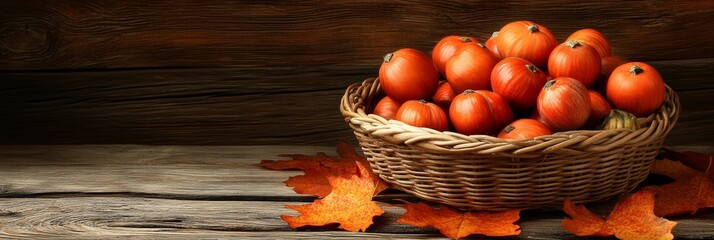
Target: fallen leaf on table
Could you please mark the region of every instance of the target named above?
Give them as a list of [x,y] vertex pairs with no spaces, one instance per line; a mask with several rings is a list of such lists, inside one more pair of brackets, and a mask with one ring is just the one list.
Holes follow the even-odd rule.
[[674,237],[671,232],[677,223],[657,216],[653,212],[655,205],[654,193],[646,190],[642,190],[618,201],[606,222],[609,229],[613,231],[618,239],[673,239]]
[[277,170],[303,170],[306,168],[314,167],[316,165],[320,163],[325,162],[337,161],[338,159],[327,155],[321,152],[314,156],[310,156],[298,154],[282,154],[277,156],[284,157],[291,157],[293,160],[263,160],[257,165],[268,169]]
[[705,208],[714,207],[714,178],[709,177],[702,172],[695,170],[684,165],[683,163],[665,159],[655,161],[651,169],[651,173],[661,174],[672,178],[676,181],[668,184],[653,186],[649,186],[644,188],[653,191],[656,195],[656,201],[654,213],[658,216],[669,216],[688,213],[692,214],[696,213],[699,209]]
[[[332,187],[326,177],[326,166],[318,166],[320,167],[308,168],[303,169],[304,175],[293,176],[288,178],[285,182],[286,186],[292,187],[295,192],[299,194],[314,195],[322,198],[328,195],[332,191]],[[348,177],[351,173],[343,171],[339,171],[339,169],[335,171],[329,171],[331,175],[335,175],[344,174]]]
[[601,216],[590,211],[583,205],[574,205],[570,199],[566,199],[564,203],[564,211],[572,218],[566,218],[563,220],[561,225],[570,232],[578,236],[600,236],[605,237],[615,235],[607,226],[605,219]]
[[606,220],[583,207],[575,205],[570,201],[566,200],[564,203],[564,209],[571,218],[564,219],[562,225],[566,230],[579,236],[609,236],[614,235],[619,239],[673,239],[674,237],[671,231],[677,223],[654,215],[655,202],[654,193],[647,190],[641,190],[618,201],[610,214]]
[[366,158],[360,156],[356,153],[355,149],[348,144],[343,142],[338,143],[337,151],[339,158],[330,156],[320,151],[316,156],[310,156],[299,154],[283,154],[277,155],[283,157],[291,157],[291,160],[263,160],[257,165],[266,168],[274,170],[303,170],[307,168],[315,168],[316,165],[321,164],[331,164],[350,163],[353,161],[359,161],[367,163]]
[[[296,169],[304,171],[305,174],[291,177],[285,181],[287,187],[292,187],[295,193],[313,195],[320,197],[325,197],[332,191],[332,187],[328,181],[326,176],[352,175],[357,174],[356,169],[356,162],[360,162],[365,166],[369,166],[366,158],[359,156],[356,152],[354,148],[344,142],[340,142],[337,147],[337,151],[340,157],[338,158],[329,156],[324,153],[319,153],[315,156],[297,155],[279,155],[281,156],[292,157],[292,160],[262,160],[258,166],[275,170],[283,170]],[[379,192],[390,187],[386,183],[380,180],[378,183]]]
[[340,158],[345,159],[359,159],[365,162],[366,164],[366,159],[358,154],[355,150],[355,148],[344,142],[338,142],[337,150],[336,151],[340,157]]
[[424,203],[407,203],[403,207],[406,211],[400,218],[396,220],[397,222],[419,227],[431,226],[439,230],[444,236],[454,239],[462,238],[474,234],[480,234],[490,236],[508,236],[520,234],[520,227],[513,223],[519,219],[520,210],[510,210],[499,212],[463,212],[441,205],[437,210]]
[[297,216],[282,215],[281,218],[288,223],[291,228],[296,228],[309,225],[312,226],[323,226],[328,224],[339,223],[339,228],[354,232],[359,231],[364,231],[373,224],[372,220],[374,216],[379,216],[385,212],[376,202],[372,201],[373,196],[379,193],[378,184],[381,180],[371,172],[369,168],[358,162],[356,165],[356,174],[349,176],[330,175],[325,176],[332,187],[332,191],[325,198],[315,200],[313,203],[305,205],[286,205],[286,207],[297,211],[301,214]]
[[[304,175],[293,176],[285,181],[286,186],[291,187],[296,193],[303,194],[314,195],[320,197],[326,196],[333,190],[325,176],[329,174],[338,174],[334,171],[327,171],[328,166],[334,166],[337,164],[329,164],[332,163],[341,162],[339,159],[329,156],[323,153],[319,153],[315,156],[297,155],[279,155],[282,156],[292,157],[292,160],[262,160],[258,166],[275,170],[281,170],[298,169],[304,171]],[[347,162],[349,165],[354,163]]]
[[[352,162],[357,163],[361,163],[365,167],[366,167],[370,174],[375,180],[377,185],[376,186],[376,190],[374,196],[383,191],[390,188],[390,186],[380,178],[374,174],[371,168],[369,163],[366,158],[361,156],[356,152],[355,148],[344,142],[338,142],[337,152],[341,159],[345,160],[349,159],[351,163]],[[351,167],[347,169],[357,169],[352,167]]]
[[709,176],[709,177],[714,178],[714,154],[707,154],[696,152],[689,151],[679,152],[673,151],[665,148],[661,156],[667,159],[678,161],[691,168],[702,172]]

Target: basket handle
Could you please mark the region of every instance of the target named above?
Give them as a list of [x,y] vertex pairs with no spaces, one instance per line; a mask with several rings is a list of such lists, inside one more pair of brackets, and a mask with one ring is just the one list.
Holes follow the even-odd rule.
[[367,117],[368,114],[365,112],[366,106],[369,106],[369,103],[364,103],[367,101],[371,101],[375,86],[378,88],[379,83],[373,84],[376,78],[370,78],[364,81],[352,84],[348,86],[344,94],[341,99],[340,110],[342,114],[345,118],[362,117]]

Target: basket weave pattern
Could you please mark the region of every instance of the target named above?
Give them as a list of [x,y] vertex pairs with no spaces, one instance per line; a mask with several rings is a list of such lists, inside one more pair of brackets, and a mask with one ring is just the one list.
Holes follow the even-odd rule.
[[630,191],[648,175],[649,169],[661,147],[665,137],[673,127],[678,117],[680,104],[676,94],[669,86],[665,103],[657,112],[646,118],[637,119],[642,127],[635,131],[622,129],[610,130],[582,130],[562,132],[529,140],[512,141],[485,135],[465,135],[453,132],[442,132],[426,128],[413,127],[397,120],[388,120],[376,115],[368,113],[382,94],[378,79],[372,78],[348,87],[342,99],[340,109],[347,123],[352,129],[374,172],[394,187],[423,199],[466,210],[492,210],[540,208],[556,208],[562,206],[562,201],[567,198],[578,204],[602,200]]

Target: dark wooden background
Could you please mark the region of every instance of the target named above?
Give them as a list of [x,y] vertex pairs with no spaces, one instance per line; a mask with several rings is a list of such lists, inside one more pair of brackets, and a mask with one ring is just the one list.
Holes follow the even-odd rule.
[[528,19],[550,27],[560,42],[577,29],[588,27],[599,29],[611,40],[613,52],[628,59],[648,62],[658,68],[668,84],[679,93],[683,104],[682,117],[665,144],[672,145],[710,145],[714,139],[714,79],[714,1],[599,1],[592,3],[547,0],[537,1],[204,1],[185,0],[165,1],[112,1],[82,0],[72,1],[0,1],[0,144],[72,144],[93,143],[239,145],[252,144],[334,145],[335,141],[354,139],[338,110],[339,99],[347,85],[377,75],[382,54],[404,47],[413,47],[428,52],[441,37],[452,34],[468,34],[484,40],[508,21]]

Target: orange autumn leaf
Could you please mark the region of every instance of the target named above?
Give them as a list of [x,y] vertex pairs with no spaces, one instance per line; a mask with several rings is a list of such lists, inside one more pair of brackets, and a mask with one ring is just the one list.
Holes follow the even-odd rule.
[[642,190],[618,201],[606,222],[609,229],[613,231],[618,239],[673,239],[674,237],[671,231],[677,223],[657,216],[653,213],[655,205],[654,193],[646,190]]
[[[332,191],[332,187],[328,181],[326,176],[336,176],[348,174],[356,174],[356,162],[361,162],[365,166],[369,166],[365,158],[358,155],[354,148],[343,142],[339,142],[337,149],[340,158],[332,157],[320,152],[316,156],[296,155],[279,155],[282,156],[292,157],[292,160],[262,160],[258,166],[264,167],[269,169],[280,170],[296,169],[303,170],[305,174],[291,177],[285,181],[286,186],[292,187],[295,193],[313,195],[320,197],[325,197]],[[385,182],[380,180],[378,183],[379,192],[390,187]]]
[[442,205],[437,210],[424,203],[407,203],[403,207],[406,211],[400,218],[396,220],[397,222],[419,227],[431,226],[437,229],[444,235],[450,238],[455,239],[462,238],[474,234],[480,234],[490,236],[508,236],[520,234],[520,227],[513,223],[519,219],[520,210],[511,210],[499,212],[466,212],[464,213]]
[[[258,166],[275,170],[282,170],[297,169],[305,171],[305,175],[292,176],[285,181],[286,186],[291,187],[296,193],[303,194],[314,195],[320,197],[326,196],[333,190],[326,178],[326,174],[341,174],[343,171],[336,172],[331,169],[327,171],[328,166],[335,167],[339,164],[343,164],[348,169],[349,165],[354,166],[354,162],[342,161],[334,157],[329,156],[323,153],[319,153],[315,156],[297,155],[279,155],[282,156],[292,157],[292,160],[262,160]],[[350,169],[349,171],[354,171]]]
[[337,161],[337,159],[320,152],[315,156],[309,156],[298,154],[282,154],[277,156],[284,157],[291,157],[293,160],[263,160],[257,165],[265,168],[275,170],[303,170],[307,168],[313,168],[317,165],[323,162],[328,162]]
[[[390,188],[388,184],[380,178],[376,177],[376,175],[371,171],[370,164],[365,157],[360,156],[356,151],[355,148],[344,142],[338,142],[337,152],[341,159],[350,159],[351,162],[360,163],[364,166],[368,168],[370,173],[377,179],[377,188],[374,195],[375,196],[380,192]],[[348,169],[357,169],[350,166]]]
[[578,236],[600,236],[605,237],[615,235],[607,226],[605,219],[601,216],[589,211],[584,205],[574,205],[570,199],[566,199],[564,203],[564,211],[572,218],[566,218],[563,220],[561,225],[570,232]]
[[366,161],[366,159],[365,159],[358,154],[357,153],[353,147],[348,144],[344,142],[338,142],[337,150],[336,150],[341,159],[349,159],[362,160]]
[[361,163],[356,163],[357,174],[348,176],[338,176],[330,175],[326,178],[333,187],[331,193],[324,198],[315,200],[313,203],[305,205],[286,205],[286,207],[297,211],[301,214],[296,216],[281,215],[281,218],[288,223],[291,228],[296,228],[309,225],[312,226],[322,226],[334,223],[339,223],[339,228],[354,232],[359,231],[364,231],[373,224],[372,217],[382,215],[385,211],[380,207],[371,199],[379,192],[378,186],[379,178],[374,175],[370,170]]
[[285,182],[286,186],[292,187],[295,192],[299,194],[314,195],[322,198],[328,195],[332,191],[332,187],[326,177],[327,174],[331,175],[352,174],[352,171],[344,169],[338,169],[334,171],[326,171],[327,166],[321,165],[317,165],[314,167],[307,167],[303,169],[304,175],[293,176],[288,178]]
[[257,165],[262,167],[274,170],[304,170],[307,168],[314,168],[320,164],[325,164],[329,165],[332,164],[351,163],[351,161],[360,161],[366,163],[366,158],[359,156],[353,147],[348,144],[340,141],[336,150],[340,158],[333,157],[319,151],[316,156],[310,156],[299,154],[285,154],[277,155],[283,157],[291,157],[291,160],[263,160]]
[[696,213],[699,209],[705,208],[714,207],[714,178],[710,178],[702,172],[690,168],[679,162],[664,159],[655,161],[651,169],[652,173],[664,175],[672,178],[676,181],[665,185],[651,186],[645,188],[656,193],[655,215],[659,216],[669,216],[688,213],[692,214]]
[[571,201],[564,201],[564,209],[571,218],[564,219],[562,225],[566,230],[579,236],[607,236],[614,235],[619,239],[673,239],[672,230],[677,223],[657,216],[654,213],[655,201],[653,192],[646,190],[642,190],[624,198],[618,201],[609,216],[605,220],[581,206],[574,205]]
[[691,168],[702,172],[709,176],[709,177],[714,178],[714,154],[706,154],[697,152],[687,151],[682,152],[678,152],[666,149],[663,149],[661,156],[667,159],[678,161]]
[[[356,165],[357,161],[353,160],[343,159],[342,160],[324,161],[313,164],[303,167],[304,175],[292,176],[285,181],[286,186],[292,187],[295,192],[301,194],[315,195],[322,198],[328,195],[332,190],[332,186],[328,180],[328,176],[348,176],[356,174]],[[387,187],[386,183],[378,185],[383,188],[379,191],[386,189]]]

